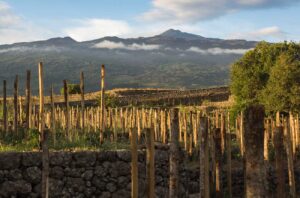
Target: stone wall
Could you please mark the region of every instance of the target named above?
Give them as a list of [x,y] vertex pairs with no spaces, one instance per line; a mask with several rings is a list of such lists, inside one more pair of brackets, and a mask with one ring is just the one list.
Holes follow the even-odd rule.
[[[93,152],[88,151],[84,152],[50,152],[50,197],[118,197],[126,198],[131,196],[131,153],[128,151],[109,151]],[[37,152],[28,152],[20,153],[10,152],[8,153],[0,153],[0,197],[39,197],[41,192],[41,153]],[[168,191],[169,165],[168,160],[169,155],[167,150],[160,150],[155,152],[156,174],[156,193],[157,197],[167,197]],[[139,197],[145,197],[146,191],[146,185],[145,176],[146,172],[145,163],[145,152],[140,151],[138,164],[139,174]],[[182,180],[181,188],[183,193],[186,181]],[[185,178],[183,173],[182,178]]]
[[[86,151],[82,152],[50,152],[50,197],[79,197],[124,198],[131,198],[131,155],[130,151],[105,151],[97,152]],[[0,198],[9,197],[40,197],[41,189],[41,153],[37,152],[8,152],[4,153],[0,153]],[[155,185],[156,197],[164,198],[168,196],[169,162],[169,154],[168,149],[156,150],[155,157],[155,175],[156,183]],[[180,197],[199,197],[199,167],[196,162],[190,164],[186,163],[180,165]],[[233,160],[232,181],[233,197],[243,197],[244,178],[241,160]],[[139,179],[139,197],[146,197],[146,181],[145,152],[140,150],[138,159]],[[268,190],[270,197],[275,197],[276,189],[276,179],[273,165],[269,166],[267,170]],[[300,194],[300,163],[295,163],[295,174],[297,194]],[[226,193],[226,172],[223,172],[223,184]],[[286,171],[286,192],[288,192],[288,176]],[[187,170],[183,167],[189,167]]]

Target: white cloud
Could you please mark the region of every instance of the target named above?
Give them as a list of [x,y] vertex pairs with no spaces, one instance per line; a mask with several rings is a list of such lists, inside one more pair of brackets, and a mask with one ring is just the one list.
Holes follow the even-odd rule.
[[252,49],[232,49],[216,48],[203,49],[193,46],[186,50],[186,51],[200,53],[205,55],[208,54],[216,55],[221,54],[244,54],[248,51]]
[[124,21],[119,20],[103,19],[93,18],[95,19],[92,19],[78,20],[76,25],[73,27],[66,28],[63,32],[69,36],[79,41],[90,40],[100,38],[106,36],[118,36],[130,33],[131,29],[128,23]]
[[253,31],[243,32],[235,32],[228,36],[228,38],[237,38],[253,40],[263,40],[267,39],[274,40],[282,41],[282,40],[286,39],[286,33],[276,26],[270,26],[272,27],[267,27],[259,29]]
[[54,35],[53,33],[43,27],[39,27],[39,26],[33,24],[25,19],[21,17],[17,14],[13,12],[12,8],[8,4],[3,1],[0,1],[0,44],[9,44],[17,42],[27,41],[31,41],[36,40],[48,38]]
[[114,42],[105,40],[105,41],[98,43],[93,46],[93,48],[101,48],[116,49],[122,49],[127,47],[123,44],[125,43],[119,42]]
[[137,50],[155,50],[160,48],[160,45],[148,44],[143,44],[145,43],[139,44],[133,43],[132,45],[128,45],[128,49]]
[[146,44],[145,43],[139,44],[135,43],[127,45],[121,42],[114,42],[106,40],[103,41],[92,46],[94,48],[101,48],[114,49],[118,49],[135,50],[156,50],[160,48],[160,45]]
[[271,26],[273,27],[268,27],[260,29],[256,31],[250,32],[250,34],[252,34],[254,36],[267,36],[272,35],[280,37],[284,34],[280,29],[280,28],[276,26]]
[[11,25],[16,25],[19,21],[20,23],[20,17],[19,17],[12,12],[10,6],[6,3],[2,1],[0,1],[0,28],[2,28],[7,27]]
[[18,47],[11,47],[0,49],[0,53],[15,52],[39,52],[43,51],[48,52],[52,51],[53,53],[53,51],[58,52],[60,52],[67,49],[63,47],[50,46],[48,47],[30,47],[24,46],[20,46]]
[[227,14],[241,10],[252,9],[266,8],[273,7],[278,7],[295,3],[300,1],[298,0],[213,0],[215,1],[209,0],[152,0],[152,8],[148,11],[142,14],[141,18],[147,21],[159,21],[164,20],[176,23],[185,22],[196,22],[201,20],[205,20],[215,18]]

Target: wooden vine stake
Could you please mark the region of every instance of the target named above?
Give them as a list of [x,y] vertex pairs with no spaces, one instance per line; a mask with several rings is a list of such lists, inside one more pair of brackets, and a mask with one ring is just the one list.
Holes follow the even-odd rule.
[[6,88],[6,80],[4,80],[3,83],[3,123],[4,121],[3,129],[5,134],[7,133],[8,129],[8,124],[7,109],[7,103]]
[[264,160],[267,161],[269,160],[269,152],[268,148],[269,140],[269,133],[270,135],[269,130],[269,126],[270,128],[269,124],[269,120],[266,120],[265,123],[265,127],[264,134],[265,132],[264,137]]
[[277,183],[276,190],[276,196],[279,198],[280,198],[284,197],[285,193],[285,189],[284,191],[285,186],[285,182],[284,165],[284,153],[283,134],[283,127],[276,127],[274,133],[274,139],[275,157],[275,163]]
[[184,111],[184,116],[183,117],[184,121],[183,119],[184,129],[184,148],[186,152],[187,150],[187,121],[186,114]]
[[227,118],[227,127],[226,144],[226,151],[227,149],[226,155],[227,161],[226,159],[227,165],[227,181],[228,197],[231,198],[232,196],[232,180],[231,157],[231,139],[230,122],[230,115],[228,111]]
[[149,129],[148,127],[146,130],[146,142],[147,154],[146,165],[146,177],[148,182],[147,185],[147,197],[150,198],[155,197],[155,166],[154,147],[154,132],[153,128]]
[[63,80],[64,88],[64,93],[65,109],[66,107],[65,111],[66,127],[65,125],[66,132],[67,138],[68,136],[69,140],[71,140],[70,127],[69,109],[69,98],[68,87],[67,80]]
[[179,135],[179,131],[178,124],[179,126],[178,117],[178,109],[176,108],[171,110],[171,123],[172,121],[171,128],[171,133],[170,152],[170,170],[169,189],[169,197],[171,198],[175,198],[179,197],[179,162],[180,158],[179,147],[179,141],[178,143]]
[[81,72],[80,77],[80,85],[81,101],[81,128],[83,133],[85,129],[85,114],[84,110],[85,106],[84,89],[84,74],[85,73]]
[[289,178],[290,196],[293,198],[297,197],[296,196],[295,178],[294,171],[293,153],[293,150],[291,140],[290,129],[289,131],[288,121],[286,120],[284,120],[284,127],[285,141],[287,157],[288,165],[288,174]]
[[41,61],[38,66],[39,72],[39,120],[39,132],[41,136],[42,157],[42,163],[43,167],[42,172],[42,197],[44,198],[48,198],[49,194],[48,189],[49,177],[48,179],[49,171],[49,154],[48,150],[47,141],[48,133],[44,131],[44,92],[43,73],[43,64]]
[[244,134],[244,114],[245,113],[241,112],[240,123],[240,132],[239,130],[240,136],[240,147],[241,155],[243,158],[245,150],[244,146],[245,148],[244,143],[245,145],[244,141],[245,143]]
[[265,182],[266,174],[263,152],[264,146],[264,107],[258,105],[256,106],[251,106],[247,108],[244,113],[245,118],[243,122],[244,126],[245,153],[245,185],[245,189],[246,197],[267,197],[266,190],[266,180]]
[[[215,141],[213,131],[210,127],[211,127],[211,123],[214,124],[211,121],[211,119],[208,119],[209,136],[210,149],[211,163],[212,170],[211,177],[213,190],[212,188],[213,193],[215,190],[216,175],[215,174],[216,165],[215,152]],[[212,118],[213,119],[212,121],[216,120]]]
[[130,128],[131,140],[131,153],[132,157],[131,168],[131,198],[137,198],[138,196],[138,161],[137,144],[137,134],[135,129]]
[[50,97],[51,107],[51,130],[53,137],[53,142],[55,146],[56,144],[56,137],[55,122],[55,112],[54,97],[53,85],[51,85]]
[[103,64],[101,67],[101,105],[100,103],[101,107],[101,113],[100,117],[101,115],[100,126],[100,143],[102,144],[104,140],[104,135],[105,125],[104,121],[105,115],[105,67]]
[[38,69],[39,87],[39,123],[38,127],[40,135],[40,145],[41,147],[44,139],[44,105],[44,92],[43,75],[43,64],[41,61],[38,65]]
[[210,197],[209,180],[209,151],[208,132],[208,121],[207,117],[201,117],[200,120],[200,128],[199,133],[200,144],[199,142],[200,148],[200,196],[198,197],[203,198],[208,198]]
[[31,76],[31,72],[29,69],[27,72],[26,85],[26,89],[25,93],[26,97],[26,105],[25,109],[26,113],[26,129],[30,129],[31,127],[31,118],[30,120],[31,116],[31,82],[30,84]]
[[218,198],[222,197],[223,193],[222,182],[222,136],[220,128],[215,128],[213,132],[214,133],[215,145],[215,155],[216,165],[215,169],[216,181],[216,197]]
[[18,75],[16,75],[14,83],[14,129],[15,135],[18,135]]
[[224,113],[221,113],[221,127],[220,125],[221,129],[220,127],[221,133],[221,150],[223,156],[225,154],[226,142],[226,125]]

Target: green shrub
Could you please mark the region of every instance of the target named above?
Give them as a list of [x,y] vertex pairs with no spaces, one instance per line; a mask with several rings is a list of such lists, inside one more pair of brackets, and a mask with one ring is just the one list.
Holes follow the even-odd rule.
[[[71,94],[79,94],[81,93],[80,86],[79,84],[70,84],[66,85],[68,86],[68,93]],[[64,96],[64,88],[61,88],[60,92],[62,96],[63,94]]]
[[247,106],[251,104],[261,104],[265,106],[267,112],[272,113],[279,111],[287,112],[290,111],[300,111],[300,94],[299,96],[300,88],[300,45],[292,42],[290,43],[285,42],[273,44],[272,43],[260,42],[256,48],[246,53],[242,58],[232,65],[231,70],[231,82],[230,87],[236,103],[234,109],[236,111],[242,110]]

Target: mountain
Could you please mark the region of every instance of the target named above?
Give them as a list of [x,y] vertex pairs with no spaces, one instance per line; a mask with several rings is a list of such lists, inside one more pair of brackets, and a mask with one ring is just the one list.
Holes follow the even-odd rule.
[[191,40],[206,39],[203,37],[198,35],[182,32],[179,30],[170,29],[166,31],[159,35],[158,36],[160,37],[171,38],[180,39]]
[[62,86],[62,82],[65,78],[71,83],[78,83],[80,71],[84,71],[85,77],[85,86],[87,91],[94,91],[99,89],[100,65],[105,63],[106,67],[106,85],[108,89],[128,87],[135,88],[153,87],[170,88],[198,88],[223,85],[228,84],[229,66],[240,57],[248,50],[255,47],[258,42],[242,40],[226,40],[214,38],[207,38],[197,35],[170,29],[161,34],[150,37],[129,38],[125,39],[117,37],[106,37],[89,41],[79,42],[69,37],[59,38],[53,38],[43,41],[17,43],[9,45],[0,45],[0,80],[8,80],[8,92],[12,94],[13,81],[17,73],[19,75],[20,89],[20,93],[24,95],[25,78],[26,70],[31,70],[32,74],[32,88],[34,93],[37,93],[38,88],[37,67],[38,62],[42,61],[44,65],[45,93],[53,83],[56,93]]

